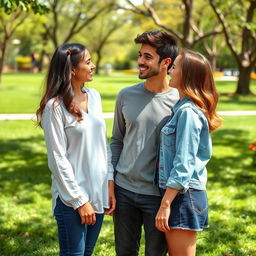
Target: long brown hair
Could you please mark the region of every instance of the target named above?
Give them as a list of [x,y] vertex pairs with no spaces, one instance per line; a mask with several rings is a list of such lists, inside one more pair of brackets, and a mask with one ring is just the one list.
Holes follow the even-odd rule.
[[208,61],[202,54],[188,50],[184,50],[181,54],[181,70],[182,74],[181,79],[182,79],[181,88],[184,94],[188,96],[205,114],[209,124],[209,128],[211,132],[220,127],[222,122],[216,111],[219,95],[216,88],[212,72],[211,67]]
[[79,120],[83,119],[82,118],[82,114],[80,110],[72,103],[74,96],[74,92],[71,83],[71,72],[73,67],[77,67],[80,62],[84,56],[84,52],[86,47],[80,44],[76,43],[70,44],[64,44],[58,47],[55,51],[52,57],[49,67],[45,85],[45,91],[43,96],[40,102],[40,106],[36,112],[37,120],[38,124],[41,125],[41,117],[47,103],[50,99],[55,98],[55,101],[63,101],[64,104],[67,110]]

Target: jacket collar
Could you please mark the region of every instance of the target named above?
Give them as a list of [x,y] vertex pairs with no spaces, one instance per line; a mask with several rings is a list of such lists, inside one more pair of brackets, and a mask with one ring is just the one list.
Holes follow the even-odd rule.
[[174,106],[173,109],[173,113],[174,113],[183,105],[188,102],[191,102],[190,98],[187,96],[184,97],[177,102]]

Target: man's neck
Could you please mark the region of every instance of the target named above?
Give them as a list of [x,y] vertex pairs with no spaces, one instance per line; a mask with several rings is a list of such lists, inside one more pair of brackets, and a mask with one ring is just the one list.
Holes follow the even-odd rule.
[[147,79],[146,78],[145,85],[145,89],[153,93],[162,93],[170,90],[170,85],[169,87],[168,82],[166,76],[153,76],[155,77],[151,77]]

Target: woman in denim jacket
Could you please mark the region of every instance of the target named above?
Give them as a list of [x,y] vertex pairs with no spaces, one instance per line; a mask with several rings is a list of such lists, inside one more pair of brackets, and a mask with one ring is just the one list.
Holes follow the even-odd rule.
[[177,88],[180,96],[180,101],[173,107],[173,114],[171,118],[161,130],[161,138],[159,162],[159,185],[163,195],[162,202],[156,217],[156,226],[160,231],[165,232],[170,255],[177,256],[190,256],[195,255],[196,249],[196,232],[208,226],[208,207],[206,191],[207,171],[205,167],[211,156],[212,152],[212,146],[210,133],[216,129],[221,125],[221,121],[216,112],[216,107],[218,99],[218,94],[216,90],[210,65],[206,58],[200,54],[190,51],[183,51],[176,59],[169,73],[171,77],[170,86]]

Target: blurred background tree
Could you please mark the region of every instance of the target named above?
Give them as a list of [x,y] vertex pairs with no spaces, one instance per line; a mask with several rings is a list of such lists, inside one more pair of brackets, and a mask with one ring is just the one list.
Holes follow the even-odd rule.
[[211,6],[217,18],[223,29],[226,43],[227,48],[228,47],[236,62],[239,70],[239,77],[237,86],[236,93],[245,95],[251,93],[250,88],[250,75],[255,66],[256,62],[256,17],[255,13],[256,9],[256,0],[229,0],[224,2],[219,0],[209,0]]
[[[32,54],[36,56],[38,70],[42,71],[47,64],[55,48],[62,43],[75,41],[84,43],[89,49],[97,66],[96,74],[100,73],[103,67],[110,64],[117,69],[135,69],[138,47],[132,42],[136,35],[148,30],[162,29],[171,33],[176,37],[181,47],[199,51],[207,56],[214,70],[220,70],[227,69],[238,70],[239,77],[236,92],[238,94],[250,94],[250,75],[255,66],[256,59],[255,0],[230,0],[226,1],[214,0],[205,1],[201,0],[101,0],[97,1],[89,0],[44,0],[39,2],[35,0],[2,0],[0,7],[1,16],[0,21],[0,45],[1,49],[0,64],[0,76],[5,62],[11,68],[16,62],[16,55],[28,56]],[[12,44],[13,40],[19,44]]]
[[[37,0],[1,0],[0,9],[0,36],[1,40],[0,43],[0,83],[1,81],[1,77],[8,47],[10,40],[14,35],[16,31],[20,26],[24,25],[25,20],[29,17],[31,13],[38,14],[46,14],[49,10],[46,5],[42,4]],[[13,41],[13,44],[20,42],[17,38],[16,41]]]
[[22,10],[23,11],[31,11],[34,13],[36,13],[43,14],[48,12],[48,9],[46,5],[37,0],[1,0],[1,7],[4,11],[5,13],[9,14],[18,9]]

